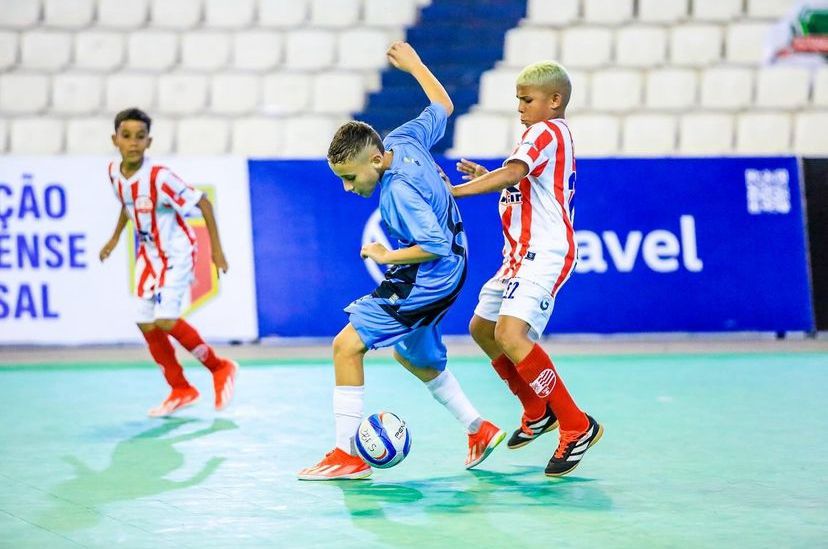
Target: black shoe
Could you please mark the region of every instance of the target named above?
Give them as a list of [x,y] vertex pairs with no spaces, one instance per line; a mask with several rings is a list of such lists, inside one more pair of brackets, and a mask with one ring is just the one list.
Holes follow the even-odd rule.
[[530,420],[523,414],[521,427],[514,432],[507,443],[508,449],[516,449],[526,445],[543,434],[555,430],[558,426],[558,420],[547,403],[544,415],[540,418],[535,420]]
[[585,432],[575,433],[561,432],[561,439],[557,450],[549,461],[545,470],[546,476],[562,476],[574,470],[580,462],[587,450],[600,440],[604,431],[603,427],[594,420],[591,416],[587,415],[589,426]]

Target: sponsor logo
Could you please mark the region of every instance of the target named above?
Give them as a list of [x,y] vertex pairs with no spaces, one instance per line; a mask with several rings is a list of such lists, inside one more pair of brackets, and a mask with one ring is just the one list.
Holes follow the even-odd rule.
[[530,383],[530,385],[535,392],[539,397],[544,398],[550,395],[556,383],[556,374],[552,369],[548,368],[543,370],[535,380]]
[[152,213],[153,209],[153,204],[150,198],[146,196],[136,196],[134,203],[134,208],[136,213],[143,214],[147,214]]
[[550,302],[548,298],[544,298],[541,302],[540,305],[540,309],[543,311],[549,310]]
[[789,182],[790,175],[787,169],[764,170],[746,169],[744,175],[746,188],[747,210],[750,214],[756,215],[763,214],[788,214],[791,209],[791,202]]

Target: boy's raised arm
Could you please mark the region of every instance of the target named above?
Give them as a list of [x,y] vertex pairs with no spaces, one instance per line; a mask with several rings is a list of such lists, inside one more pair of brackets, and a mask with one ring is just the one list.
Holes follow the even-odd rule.
[[452,114],[454,108],[450,96],[440,82],[422,61],[412,46],[405,42],[397,41],[392,44],[386,54],[390,63],[397,68],[412,75],[418,82],[430,101],[442,105],[446,110],[448,115]]

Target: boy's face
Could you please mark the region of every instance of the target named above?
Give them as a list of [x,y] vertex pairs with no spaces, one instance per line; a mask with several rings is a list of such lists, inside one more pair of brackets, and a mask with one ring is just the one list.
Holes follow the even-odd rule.
[[526,127],[542,121],[557,117],[562,103],[562,97],[559,91],[553,90],[548,90],[537,86],[525,85],[517,85],[516,90],[516,95],[518,99],[518,110],[520,114],[520,121]]
[[346,192],[351,192],[365,198],[369,198],[373,193],[382,172],[381,169],[383,160],[383,156],[376,147],[368,147],[354,158],[338,164],[329,163],[329,167],[343,181],[343,187]]
[[120,123],[115,133],[112,137],[112,142],[118,149],[124,162],[131,164],[139,163],[143,159],[145,151],[151,145],[152,139],[149,135],[149,130],[144,122],[136,120],[126,120]]

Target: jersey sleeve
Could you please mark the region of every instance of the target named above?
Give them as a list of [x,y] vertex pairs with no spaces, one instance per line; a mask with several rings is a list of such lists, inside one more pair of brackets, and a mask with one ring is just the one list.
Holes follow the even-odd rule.
[[423,110],[417,118],[409,121],[390,132],[386,139],[397,137],[405,137],[416,141],[424,146],[426,150],[430,149],[433,145],[443,137],[445,131],[448,114],[444,106],[438,103],[432,103]]
[[519,144],[512,154],[504,161],[504,165],[511,161],[521,161],[527,165],[530,173],[549,156],[547,148],[555,139],[552,132],[544,121],[530,126],[524,133]]
[[407,181],[399,180],[392,184],[389,190],[389,199],[386,211],[388,218],[385,222],[396,228],[399,234],[406,235],[412,243],[421,246],[425,251],[440,256],[448,256],[451,252],[451,245],[440,225],[433,209],[416,188]]
[[190,186],[168,169],[164,169],[158,175],[158,179],[156,183],[158,190],[158,195],[164,204],[176,210],[180,215],[185,216],[195,207],[204,194],[202,192]]

